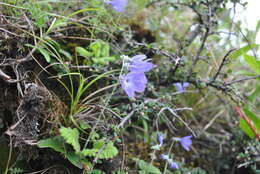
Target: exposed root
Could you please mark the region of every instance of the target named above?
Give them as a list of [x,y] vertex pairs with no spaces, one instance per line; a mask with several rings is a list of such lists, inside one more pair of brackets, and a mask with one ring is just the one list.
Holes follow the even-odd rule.
[[15,147],[16,146],[31,145],[35,145],[39,137],[39,133],[40,131],[39,129],[41,118],[45,118],[51,111],[50,107],[51,99],[52,98],[50,92],[45,88],[38,85],[34,83],[30,83],[26,85],[24,95],[18,108],[16,112],[15,124],[9,128],[6,132],[8,135],[13,137]]

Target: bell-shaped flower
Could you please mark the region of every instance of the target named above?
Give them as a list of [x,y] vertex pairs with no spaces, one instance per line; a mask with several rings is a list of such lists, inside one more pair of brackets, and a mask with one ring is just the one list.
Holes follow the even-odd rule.
[[131,72],[144,72],[142,73],[150,71],[154,66],[154,64],[148,61],[150,60],[145,58],[147,58],[146,55],[135,55],[137,56],[133,56],[130,60],[130,64],[129,62],[128,68],[129,68]]
[[173,169],[178,169],[179,167],[177,163],[172,161],[169,163],[169,167]]
[[127,7],[128,1],[129,0],[109,0],[105,1],[107,4],[111,4],[114,10],[118,12],[124,12],[125,10],[126,5]]
[[186,136],[182,138],[174,138],[175,140],[180,142],[183,148],[188,151],[191,149],[189,148],[192,143],[192,139],[191,141],[192,135],[189,136]]
[[178,92],[184,92],[189,85],[189,83],[187,82],[183,82],[185,83],[175,83],[175,85],[177,89]]
[[159,133],[157,133],[157,141],[159,144],[159,146],[162,146],[163,145],[163,141],[164,139],[163,135],[162,135]]
[[160,159],[167,161],[167,163],[168,163],[170,168],[174,169],[178,169],[179,168],[178,164],[171,159],[168,155],[162,154],[160,155]]
[[170,160],[169,156],[164,154],[161,154],[160,157],[160,159],[168,161],[169,160]]
[[137,92],[142,93],[140,92],[144,92],[146,87],[147,81],[147,80],[144,73],[136,72],[131,72],[126,75],[124,75],[120,77],[120,82],[123,89],[130,98],[131,98],[135,97],[136,93]]

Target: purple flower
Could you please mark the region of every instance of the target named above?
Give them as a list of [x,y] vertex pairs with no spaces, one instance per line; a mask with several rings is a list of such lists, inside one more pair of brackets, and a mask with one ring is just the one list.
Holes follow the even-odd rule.
[[174,169],[178,169],[179,167],[177,163],[176,162],[172,162],[174,161],[170,158],[169,157],[168,155],[162,154],[160,156],[161,159],[167,161],[167,163],[168,163],[170,168]]
[[125,10],[126,5],[127,7],[128,1],[129,0],[110,0],[106,1],[107,4],[111,4],[114,10],[118,12],[124,12]]
[[178,169],[179,167],[177,163],[172,161],[169,163],[169,167],[173,169]]
[[187,82],[183,82],[185,83],[175,83],[175,85],[177,89],[178,92],[184,92],[189,85],[189,83]]
[[164,138],[160,133],[157,133],[157,140],[159,144],[159,146],[162,146]]
[[131,58],[129,66],[128,66],[131,72],[147,72],[151,70],[154,66],[154,64],[150,62],[147,62],[150,60],[145,58],[147,58],[146,55],[137,55]]
[[161,154],[160,157],[160,159],[164,160],[168,160],[166,161],[170,160],[169,156],[164,154]]
[[179,141],[184,149],[188,151],[191,149],[189,147],[192,143],[192,139],[191,141],[192,135],[189,136],[186,136],[182,138],[175,138],[175,140]]
[[135,97],[135,92],[144,92],[145,88],[146,88],[147,80],[144,73],[136,72],[131,72],[126,75],[121,76],[120,82],[122,87],[128,96],[131,98]]

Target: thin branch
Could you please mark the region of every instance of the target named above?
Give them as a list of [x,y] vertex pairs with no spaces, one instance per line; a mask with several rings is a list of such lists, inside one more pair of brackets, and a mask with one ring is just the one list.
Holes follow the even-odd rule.
[[4,29],[5,28],[0,28],[0,30],[1,30],[9,34],[13,35],[17,37],[23,37],[16,34]]
[[256,75],[256,76],[244,78],[236,80],[226,83],[225,82],[226,87],[227,85],[231,85],[237,83],[243,82],[243,81],[255,79],[260,78],[260,75]]
[[122,128],[127,120],[128,120],[132,117],[134,113],[137,109],[134,109],[136,110],[132,110],[126,117],[125,116],[119,125],[116,127],[119,128],[121,127]]
[[189,76],[191,76],[192,73],[194,68],[196,65],[198,61],[203,50],[207,39],[210,33],[210,28],[206,27],[206,30],[204,35],[202,41],[201,45],[197,53],[195,58],[193,60],[192,67],[191,67],[189,72]]
[[[195,132],[188,126],[188,125],[180,116],[176,114],[175,110],[168,107],[165,107],[161,109],[157,115],[157,117],[156,121],[157,121],[163,111],[164,112],[166,110],[167,110],[174,116],[180,120],[187,128],[192,133],[195,138],[196,136]],[[185,109],[191,110],[191,108],[187,108]]]
[[216,79],[219,75],[222,69],[226,62],[228,57],[230,54],[231,53],[235,50],[237,49],[232,49],[228,51],[228,52],[224,57],[217,71],[217,72],[213,78],[213,81],[217,80]]

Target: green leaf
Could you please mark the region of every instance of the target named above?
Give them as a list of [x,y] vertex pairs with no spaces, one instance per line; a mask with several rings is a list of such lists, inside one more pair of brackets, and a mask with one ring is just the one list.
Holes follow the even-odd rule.
[[[249,109],[245,108],[243,110],[245,114],[252,122],[255,128],[257,129],[258,133],[260,133],[260,118],[258,118],[253,112],[252,113]],[[255,136],[254,132],[251,129],[245,120],[241,118],[240,121],[240,126],[241,130],[245,132],[250,138],[254,138]]]
[[[260,95],[260,83],[257,83],[259,84],[255,86],[255,89],[253,93],[252,92],[250,96],[248,96],[248,101],[252,103],[255,102]],[[249,106],[251,106],[250,104]]]
[[61,135],[65,140],[68,144],[71,144],[76,152],[80,152],[79,136],[79,132],[78,129],[74,128],[73,129],[69,128],[61,127],[59,130]]
[[256,76],[256,73],[254,73],[244,70],[240,70],[236,72],[234,72],[234,75],[239,75],[252,76]]
[[60,138],[58,137],[52,137],[54,138],[50,138],[38,141],[37,144],[39,148],[51,148],[56,151],[59,152],[64,153],[65,151],[63,147],[63,144]]
[[255,114],[249,110],[245,108],[243,110],[248,117],[250,118],[253,123],[255,127],[258,131],[260,134],[260,118]]
[[143,160],[137,159],[139,158],[135,158],[132,160],[136,161],[137,165],[138,163],[138,168],[142,170],[142,171],[146,173],[157,174],[162,174],[160,170],[151,164],[148,163]]
[[251,69],[257,73],[260,74],[260,63],[259,59],[258,61],[256,57],[245,54],[244,57],[245,60]]
[[47,62],[50,63],[51,59],[51,56],[49,55],[51,55],[48,51],[43,48],[39,47],[29,44],[26,44],[24,45],[32,48],[36,48],[36,50],[40,52],[44,57]]
[[79,124],[81,128],[85,130],[86,129],[91,129],[91,126],[86,122],[82,121],[81,120]]
[[70,53],[62,49],[60,49],[59,52],[60,53],[66,57],[67,59],[72,60],[73,59]]
[[230,54],[230,58],[236,59],[237,58],[240,56],[244,55],[245,54],[250,50],[254,48],[256,48],[260,46],[257,44],[250,44],[252,45],[247,45],[237,50]]
[[46,36],[45,39],[48,43],[52,45],[55,50],[60,50],[61,48],[59,43],[52,39],[48,36]]
[[93,52],[95,57],[100,57],[101,55],[101,41],[97,41],[95,42],[94,42],[89,46],[90,48]]
[[92,56],[94,54],[88,51],[84,48],[80,47],[76,47],[75,50],[79,55],[85,58],[88,58]]
[[255,136],[254,132],[253,132],[247,123],[243,118],[240,118],[240,129],[245,133],[251,138],[254,138]]
[[112,57],[103,57],[93,58],[93,62],[97,64],[105,65],[108,61],[109,62],[116,60],[116,58],[111,56]]
[[65,156],[72,164],[81,169],[83,168],[83,164],[82,163],[79,155],[74,152],[69,152],[65,154]]
[[[99,158],[102,159],[107,159],[115,157],[118,153],[118,150],[114,145],[112,141],[109,141],[105,148],[104,149],[99,155]],[[94,143],[94,147],[96,148],[95,146],[97,145]]]
[[44,57],[47,62],[50,63],[51,59],[50,54],[47,50],[43,49],[44,48],[37,47],[37,49]]
[[[101,152],[98,157],[100,159],[107,159],[112,158],[118,154],[118,150],[117,149],[114,145],[112,141],[109,141],[106,145],[104,149]],[[91,149],[84,149],[82,152],[82,153],[84,156],[88,156],[93,157],[97,155],[99,151],[103,146],[105,142],[103,141],[105,140],[99,140],[95,142],[94,141],[93,148]]]
[[260,20],[258,20],[258,22],[256,26],[256,28],[254,34],[254,41],[255,41],[257,36],[259,32],[260,26]]
[[81,153],[85,156],[91,157],[95,157],[97,153],[99,150],[100,149],[84,149],[84,151],[83,149]]
[[110,48],[109,44],[108,44],[104,42],[102,45],[102,48],[101,57],[109,57],[109,52]]

